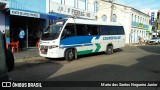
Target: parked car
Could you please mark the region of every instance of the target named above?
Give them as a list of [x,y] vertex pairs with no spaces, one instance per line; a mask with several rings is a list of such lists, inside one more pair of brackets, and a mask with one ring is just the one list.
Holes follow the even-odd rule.
[[14,66],[14,59],[13,54],[10,49],[6,49],[5,35],[0,32],[0,81],[8,81],[10,79],[8,73],[9,72],[13,70]]
[[159,37],[156,37],[152,38],[150,41],[149,39],[149,44],[159,44],[160,42],[160,38]]

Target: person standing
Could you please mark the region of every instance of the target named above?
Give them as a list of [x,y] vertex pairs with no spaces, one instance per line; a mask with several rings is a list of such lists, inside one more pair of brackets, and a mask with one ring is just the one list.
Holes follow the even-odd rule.
[[139,36],[138,35],[139,45],[142,46],[142,38]]
[[20,45],[21,50],[24,46],[24,42],[25,32],[21,27],[20,30],[19,37],[20,39],[19,41]]

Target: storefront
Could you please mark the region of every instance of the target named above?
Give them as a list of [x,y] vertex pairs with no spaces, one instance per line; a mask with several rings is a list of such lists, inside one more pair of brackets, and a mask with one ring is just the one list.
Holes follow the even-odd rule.
[[[95,19],[95,13],[93,12],[88,11],[80,9],[76,9],[78,8],[63,5],[49,2],[48,0],[31,0],[30,3],[25,3],[28,1],[26,0],[16,0],[16,2],[13,0],[8,0],[10,1],[6,1],[9,3],[6,9],[6,6],[4,11],[3,9],[3,15],[0,11],[0,18],[1,16],[4,20],[1,19],[0,24],[3,24],[3,26],[1,25],[0,29],[4,30],[4,31],[6,35],[6,42],[9,43],[18,41],[19,39],[20,28],[22,28],[25,32],[25,36],[24,40],[25,44],[25,47],[35,47],[36,45],[36,44],[44,31],[47,27],[50,21],[48,20],[56,20],[60,18],[65,18],[69,16],[75,16],[80,18],[91,19]],[[48,3],[49,5],[49,6],[47,5]]]
[[25,36],[24,40],[25,44],[24,47],[35,47],[36,45],[36,44],[40,38],[47,26],[46,24],[48,19],[53,19],[53,20],[57,18],[55,16],[44,13],[35,12],[27,10],[13,9],[10,8],[6,13],[10,13],[8,15],[6,14],[7,19],[5,20],[7,21],[6,26],[10,26],[7,28],[6,29],[6,38],[8,38],[10,39],[7,39],[7,43],[19,41],[19,38],[20,28],[24,30],[25,32]]

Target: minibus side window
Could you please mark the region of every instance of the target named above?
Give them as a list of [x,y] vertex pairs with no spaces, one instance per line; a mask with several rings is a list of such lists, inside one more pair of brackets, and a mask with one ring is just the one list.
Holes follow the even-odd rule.
[[75,25],[73,24],[67,24],[62,34],[62,38],[61,36],[62,39],[69,37],[75,36],[76,34],[75,29]]

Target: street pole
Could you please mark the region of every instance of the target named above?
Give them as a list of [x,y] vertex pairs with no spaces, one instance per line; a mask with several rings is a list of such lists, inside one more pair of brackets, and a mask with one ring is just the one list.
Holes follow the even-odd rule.
[[111,6],[111,13],[110,18],[110,22],[112,22],[113,11],[114,5],[113,4],[113,0],[110,0]]
[[158,35],[157,31],[158,29],[158,22],[159,21],[155,20],[155,26],[156,34],[156,38]]
[[[51,1],[49,0],[49,15],[50,13],[50,5]],[[49,20],[49,27],[50,25],[50,18]]]
[[29,38],[28,40],[29,35],[27,34],[29,34],[28,27],[28,18],[26,21],[26,45],[28,49],[29,45]]

